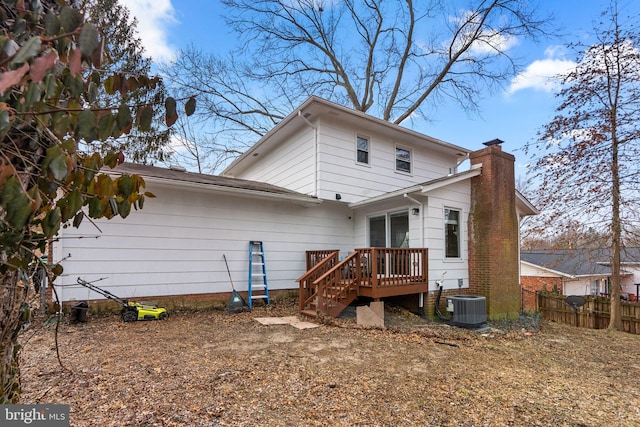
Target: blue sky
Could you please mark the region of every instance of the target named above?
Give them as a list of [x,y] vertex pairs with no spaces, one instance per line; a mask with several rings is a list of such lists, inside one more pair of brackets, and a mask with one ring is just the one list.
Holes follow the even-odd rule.
[[[480,100],[480,115],[468,115],[456,105],[442,105],[431,122],[413,120],[402,125],[432,136],[471,149],[482,148],[481,142],[499,138],[505,141],[502,149],[516,156],[517,175],[521,175],[528,160],[521,149],[524,144],[534,139],[540,128],[552,118],[558,101],[554,96],[555,86],[545,77],[556,74],[570,67],[574,59],[563,46],[570,42],[585,41],[593,27],[593,23],[608,5],[608,0],[538,0],[541,15],[553,14],[555,18],[554,26],[561,28],[562,36],[542,41],[538,44],[519,42],[512,49],[515,56],[521,58],[525,68],[520,76],[505,84],[505,90]],[[205,51],[224,53],[235,43],[234,35],[226,27],[222,15],[225,11],[218,1],[174,0],[121,0],[138,20],[138,29],[146,50],[155,60],[164,61],[170,60],[182,48],[193,45]],[[640,3],[635,0],[620,0],[620,8],[636,16],[640,15]]]

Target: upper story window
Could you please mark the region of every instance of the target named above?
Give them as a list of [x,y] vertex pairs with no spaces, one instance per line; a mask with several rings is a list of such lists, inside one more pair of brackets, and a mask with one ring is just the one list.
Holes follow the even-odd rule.
[[396,147],[395,154],[396,171],[402,172],[411,173],[411,151],[407,149],[399,147]]
[[358,135],[357,138],[357,162],[364,164],[369,164],[369,139],[366,137]]
[[460,258],[461,255],[460,250],[460,211],[451,209],[445,208],[444,212],[445,234],[445,258]]

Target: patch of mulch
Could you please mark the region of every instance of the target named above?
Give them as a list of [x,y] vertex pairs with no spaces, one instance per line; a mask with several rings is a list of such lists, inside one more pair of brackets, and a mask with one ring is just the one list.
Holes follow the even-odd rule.
[[90,317],[87,323],[71,324],[66,320],[61,321],[58,342],[64,369],[57,363],[53,324],[44,326],[41,318],[22,334],[22,403],[69,403],[72,426],[538,426],[640,426],[640,338],[626,333],[581,329],[525,317],[515,322],[492,323],[479,330],[462,329],[418,317],[400,308],[388,307],[385,313],[385,330],[360,327],[349,314],[337,319],[321,319],[319,328],[299,330],[289,325],[264,326],[252,319],[256,317],[297,315],[295,302],[285,301],[237,314],[214,311],[172,313],[168,320],[124,324],[118,316]]

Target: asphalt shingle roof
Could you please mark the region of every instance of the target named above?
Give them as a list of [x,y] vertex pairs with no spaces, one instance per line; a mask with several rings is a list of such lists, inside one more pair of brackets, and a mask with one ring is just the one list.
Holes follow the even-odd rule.
[[316,198],[297,192],[263,182],[253,181],[216,175],[203,174],[185,171],[163,168],[154,166],[129,163],[122,163],[112,170],[105,170],[108,172],[131,174],[136,174],[145,177],[151,177],[177,181],[205,184],[214,186],[248,190],[284,195],[289,195],[303,197],[307,197],[311,200]]
[[[611,269],[610,265],[611,257],[611,248],[600,248],[596,249],[557,249],[521,250],[521,260],[543,267],[574,276],[605,275],[611,274]],[[621,259],[621,263],[640,263],[640,248],[623,248]]]

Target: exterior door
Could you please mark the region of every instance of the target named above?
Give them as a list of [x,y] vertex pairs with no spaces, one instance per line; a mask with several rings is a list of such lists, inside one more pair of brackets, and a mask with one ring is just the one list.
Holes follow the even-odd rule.
[[[393,248],[398,247],[409,247],[409,219],[407,211],[403,211],[369,218],[369,247],[389,247]],[[377,259],[378,273],[386,272],[388,274],[394,274],[394,271],[407,264],[406,260],[399,259],[399,255],[379,254]]]
[[409,240],[409,223],[408,212],[399,212],[369,218],[369,247],[408,247]]

